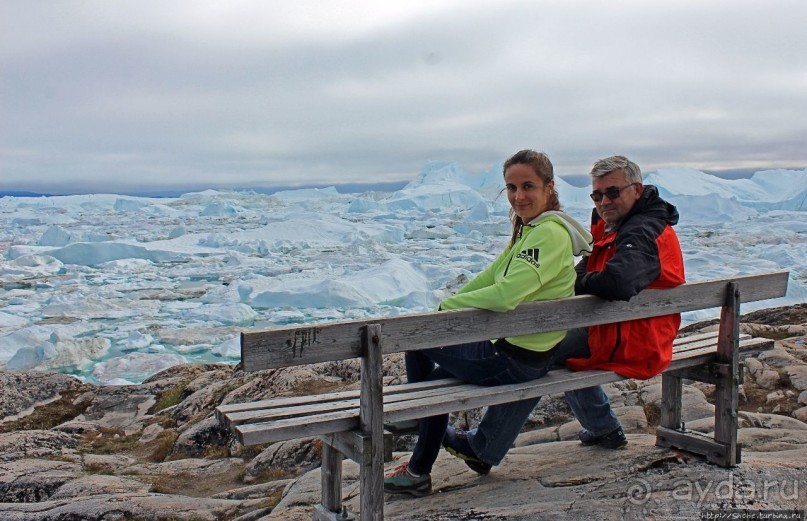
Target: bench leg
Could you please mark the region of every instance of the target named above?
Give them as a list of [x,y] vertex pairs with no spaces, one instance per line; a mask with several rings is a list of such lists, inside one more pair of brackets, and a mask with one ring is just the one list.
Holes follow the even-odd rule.
[[[741,460],[741,448],[737,441],[738,419],[738,386],[740,382],[739,349],[739,291],[736,283],[729,283],[727,287],[726,304],[722,307],[716,359],[706,368],[694,368],[674,374],[662,374],[662,408],[660,425],[657,430],[657,446],[679,449],[705,456],[709,462],[728,468],[736,466]],[[681,420],[682,377],[715,384],[716,388],[715,415],[715,430],[713,439],[699,433],[689,432],[684,429]]]
[[362,521],[383,521],[384,494],[383,489],[384,467],[383,406],[381,331],[380,325],[368,325],[363,332],[363,345],[364,351],[361,362],[360,419],[360,427],[364,435],[369,437],[367,448],[363,455],[360,471],[361,517]]
[[322,495],[321,505],[330,512],[340,512],[342,508],[341,486],[342,478],[342,456],[339,452],[329,445],[323,443],[322,450],[321,485]]
[[321,504],[314,507],[313,521],[355,521],[356,517],[345,509],[342,504],[341,490],[342,476],[342,454],[328,443],[323,443],[322,450],[321,485],[322,495]]
[[682,429],[681,415],[682,399],[682,380],[680,377],[665,373],[662,376],[662,397],[661,404],[660,425],[669,429]]
[[734,282],[728,284],[726,302],[721,311],[721,317],[718,341],[718,353],[717,357],[720,371],[720,382],[717,386],[715,408],[715,441],[727,447],[723,457],[712,461],[724,467],[732,467],[740,463],[740,448],[738,444],[738,386],[740,382],[739,349],[740,298],[738,285]]

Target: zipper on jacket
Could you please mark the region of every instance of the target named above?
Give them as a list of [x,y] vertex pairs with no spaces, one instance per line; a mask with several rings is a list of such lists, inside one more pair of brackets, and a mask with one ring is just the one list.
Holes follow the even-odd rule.
[[617,333],[616,342],[614,347],[609,358],[609,362],[613,362],[616,352],[621,342],[621,323],[618,322],[616,325],[617,327]]
[[[513,251],[516,251],[516,246],[520,245],[520,243],[523,237],[523,228],[529,225],[522,225],[516,244],[513,245]],[[503,277],[507,275],[509,267],[512,262],[513,258],[515,257],[516,253],[512,253],[509,259],[506,267],[503,274]]]

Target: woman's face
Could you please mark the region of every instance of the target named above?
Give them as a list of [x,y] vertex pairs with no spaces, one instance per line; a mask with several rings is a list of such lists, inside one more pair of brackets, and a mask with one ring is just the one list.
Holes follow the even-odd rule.
[[532,167],[524,164],[514,164],[506,169],[504,176],[508,200],[516,214],[526,224],[549,208],[550,199],[554,185],[553,181],[545,184]]

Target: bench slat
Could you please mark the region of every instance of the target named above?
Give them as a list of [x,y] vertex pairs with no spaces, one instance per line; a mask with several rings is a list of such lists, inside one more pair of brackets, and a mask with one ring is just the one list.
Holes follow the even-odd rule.
[[[336,401],[348,399],[359,398],[360,390],[349,390],[330,393],[298,396],[273,398],[259,401],[222,405],[216,408],[216,414],[219,421],[227,423],[227,416],[236,413],[273,408],[299,406],[313,404],[326,404]],[[448,378],[423,382],[391,385],[383,388],[383,394],[415,392],[421,390],[439,388],[458,384],[459,380],[454,378]]]
[[[345,391],[305,397],[281,398],[221,407],[216,411],[221,422],[229,427],[246,423],[264,422],[277,419],[308,416],[328,412],[353,408],[358,406],[358,391]],[[439,381],[388,386],[384,387],[384,404],[391,404],[399,401],[446,395],[445,387],[451,386],[452,392],[460,388],[460,381],[456,379],[444,379]],[[676,339],[674,349],[675,357],[682,353],[696,349],[709,348],[714,351],[717,334],[716,332]],[[741,340],[750,338],[750,335],[741,335]],[[471,384],[467,384],[472,389],[477,387]]]
[[[619,381],[626,378],[609,371],[595,371],[573,372],[563,369],[550,372],[546,377],[526,383],[484,388],[476,386],[470,391],[464,390],[444,395],[441,399],[433,399],[415,400],[400,404],[391,404],[388,410],[387,422],[392,422],[422,417],[426,411],[431,415],[486,406],[551,394]],[[715,357],[714,345],[681,353],[671,363],[667,370],[673,370],[705,363]],[[773,341],[766,339],[748,339],[741,342],[741,350],[765,347],[771,345]]]
[[310,437],[357,429],[359,425],[359,409],[333,412],[317,416],[316,421],[312,421],[302,424],[296,419],[279,420],[271,423],[271,430],[264,424],[259,423],[236,426],[236,432],[241,443],[246,446],[305,437]]
[[[572,372],[565,369],[552,370],[546,377],[531,382],[492,387],[482,387],[470,384],[445,386],[434,389],[422,389],[409,393],[391,393],[384,398],[384,422],[393,422],[469,409],[535,397],[619,381],[626,378],[608,371],[594,371]],[[325,434],[358,428],[358,400],[338,401],[341,411],[329,407],[315,411],[309,409],[312,415],[280,419],[265,423],[253,423],[237,425],[236,430],[242,443],[250,445]],[[714,344],[677,352],[667,371],[671,371],[703,364],[715,356]],[[748,338],[746,334],[740,342],[741,351],[746,351],[770,347],[774,341],[762,338]],[[274,410],[264,411],[253,411],[252,421],[259,422],[282,412]],[[457,380],[445,380],[447,384]],[[409,384],[395,386],[401,388]],[[300,409],[292,412],[304,412]]]
[[[300,406],[310,404],[320,404],[325,411],[332,402],[359,398],[359,390],[353,390],[303,396],[296,396],[273,398],[251,402],[222,405],[216,408],[216,416],[220,422],[229,426],[243,423],[240,416],[233,416],[234,413],[246,412],[274,408]],[[385,386],[384,394],[408,393],[428,389],[444,387],[457,384],[459,380],[452,378],[445,379]],[[703,343],[710,341],[715,342],[717,338],[717,331],[676,338],[673,347],[673,352],[702,347]],[[748,338],[747,334],[740,338]]]
[[[305,415],[349,408],[358,403],[359,390],[351,390],[323,394],[297,397],[276,398],[239,404],[231,404],[218,407],[216,411],[220,422],[230,427],[244,423],[260,421],[297,415]],[[384,386],[385,403],[391,403],[404,398],[391,399],[392,395],[403,393],[415,393],[426,390],[458,385],[461,381],[452,378],[423,382]],[[677,352],[703,347],[716,342],[717,332],[708,333],[677,338],[672,351]],[[283,412],[270,413],[269,411],[283,408]],[[740,338],[750,338],[747,334]],[[420,394],[411,398],[427,395]]]
[[[628,302],[610,302],[589,295],[566,298],[559,301],[544,301],[525,303],[507,314],[475,309],[470,309],[407,315],[377,319],[372,322],[381,325],[383,353],[423,349],[493,338],[567,329],[723,306],[725,299],[723,290],[728,282],[725,278],[684,284],[675,288],[643,291]],[[368,321],[330,323],[242,333],[242,363],[245,370],[250,371],[352,358],[361,355],[360,330]],[[742,303],[785,296],[789,272],[774,272],[765,274],[742,276],[730,279],[738,284]]]

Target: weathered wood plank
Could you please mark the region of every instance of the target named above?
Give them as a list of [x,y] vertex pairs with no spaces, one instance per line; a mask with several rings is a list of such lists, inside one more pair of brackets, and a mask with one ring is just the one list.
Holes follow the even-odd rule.
[[[722,306],[727,279],[714,279],[661,290],[645,290],[628,302],[610,302],[588,295],[559,300],[527,303],[506,314],[474,309],[458,310],[407,315],[374,320],[382,327],[381,339],[384,353],[430,348],[483,339],[567,329]],[[250,371],[357,357],[361,355],[360,330],[368,321],[349,321],[242,333],[242,363],[245,370]],[[787,287],[788,271],[733,277],[740,290],[743,302],[762,300],[784,296]]]
[[[268,411],[272,409],[289,409],[293,407],[311,406],[309,410],[301,409],[285,411],[284,416],[296,414],[311,414],[321,411],[331,411],[335,408],[344,409],[347,400],[357,400],[349,403],[353,406],[358,405],[359,390],[350,390],[302,396],[281,397],[242,403],[222,405],[216,408],[217,419],[224,425],[230,427],[250,421],[258,421],[260,417],[249,415],[251,411]],[[384,386],[383,390],[385,397],[396,395],[403,399],[404,394],[413,393],[420,393],[425,390],[439,389],[445,387],[458,385],[461,381],[452,378],[431,381]],[[715,345],[718,331],[676,338],[673,349],[674,353],[695,349],[710,345]],[[272,415],[266,415],[264,419],[271,419]],[[741,338],[750,338],[748,334]],[[389,398],[385,398],[386,404]],[[421,397],[415,395],[411,397]]]
[[278,420],[266,423],[256,423],[236,426],[235,430],[241,443],[246,446],[298,438],[319,436],[330,433],[354,430],[359,427],[358,411],[353,409],[342,411],[319,415],[314,422],[313,418],[302,424],[295,418]]
[[[358,399],[360,393],[359,389],[329,393],[287,397],[280,397],[248,402],[223,405],[216,408],[217,417],[222,423],[226,422],[224,416],[229,414],[264,409],[311,405],[343,400]],[[415,383],[409,383],[384,386],[383,390],[385,395],[390,394],[416,392],[424,390],[456,385],[460,380],[451,378]]]
[[714,438],[717,443],[727,445],[722,466],[732,467],[739,463],[736,459],[737,451],[738,410],[739,402],[738,394],[739,374],[739,333],[741,293],[738,285],[733,281],[727,288],[725,298],[725,304],[722,308],[721,313],[716,360],[727,365],[728,369],[721,382],[717,384],[715,395],[715,423]]
[[676,429],[680,427],[681,421],[682,392],[682,379],[668,372],[662,373],[662,391],[661,408],[660,425],[672,429]]
[[342,482],[342,454],[333,447],[323,443],[321,457],[321,504],[324,509],[329,512],[341,512],[342,506],[341,488]]
[[363,454],[364,458],[360,465],[361,519],[367,521],[383,521],[384,494],[383,490],[384,454],[383,429],[383,378],[382,364],[383,360],[381,326],[377,324],[367,325],[363,333],[363,351],[361,361],[361,383],[359,424],[363,435],[369,437],[369,450]]
[[[236,429],[244,445],[258,444],[349,430],[358,426],[359,404],[357,399],[352,407],[338,411],[320,412],[315,415],[272,420],[265,423],[252,423],[239,425]],[[452,386],[441,386],[435,389],[423,389],[410,394],[398,394],[385,396],[384,422],[394,422],[424,417],[424,402],[447,401],[445,413],[462,409],[470,402],[470,408],[483,405],[474,405],[473,399],[483,399],[483,395],[493,392],[498,397],[486,405],[513,401],[513,397],[501,392],[502,387],[481,387],[476,385],[458,383]],[[571,372],[565,369],[555,369],[544,378],[523,384],[512,384],[513,387],[535,387],[527,397],[533,397],[623,380],[621,376],[605,371]],[[674,373],[679,370],[704,364],[715,358],[715,344],[709,346],[676,354],[666,372]],[[769,348],[773,342],[768,339],[758,338],[746,338],[740,342],[741,351]],[[261,411],[254,411],[254,422],[262,421]],[[444,383],[459,382],[448,378]],[[469,394],[473,398],[468,402]]]
[[337,432],[318,436],[324,443],[335,448],[346,457],[357,463],[361,464],[364,459],[364,454],[369,453],[369,447],[365,443],[370,440],[357,431],[349,431],[345,432]]
[[728,446],[697,432],[673,430],[660,426],[657,429],[657,435],[656,446],[667,448],[674,448],[694,453],[706,457],[708,461],[722,466],[725,461]]
[[[450,402],[446,404],[435,403],[441,398],[407,401],[391,405],[384,415],[384,422],[394,422],[418,418],[428,415],[439,414],[550,394],[623,380],[624,378],[614,373],[606,371],[590,371],[573,373],[565,369],[553,370],[544,378],[524,384],[512,384],[513,387],[523,386],[524,388],[506,391],[507,386],[487,387],[469,386],[458,396],[451,394],[445,396]],[[354,430],[359,427],[359,409],[355,408],[304,418],[291,418],[262,423],[253,423],[236,426],[235,430],[242,444],[252,445],[305,437],[326,435],[330,433]],[[678,369],[705,363],[714,358],[714,350],[686,354],[688,357],[675,360],[670,364],[670,369]],[[480,392],[494,392],[490,396],[479,396]]]
[[[354,390],[299,397],[282,398],[222,406],[217,409],[219,421],[229,428],[246,423],[263,422],[275,419],[311,415],[358,407],[359,390]],[[388,404],[407,399],[424,398],[443,394],[442,388],[450,386],[455,388],[462,383],[456,379],[443,379],[430,382],[422,382],[384,387],[384,403]],[[674,349],[675,357],[686,351],[708,347],[715,348],[718,332],[709,333],[676,339]],[[750,335],[741,335],[741,340],[750,339]]]

